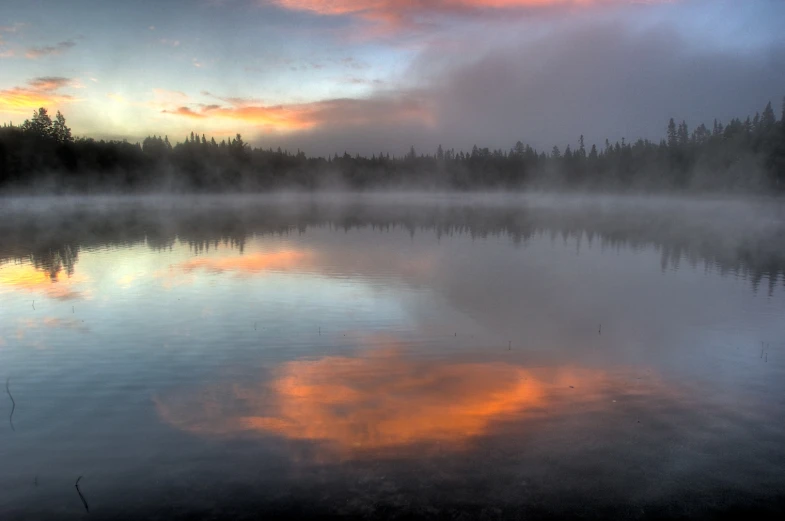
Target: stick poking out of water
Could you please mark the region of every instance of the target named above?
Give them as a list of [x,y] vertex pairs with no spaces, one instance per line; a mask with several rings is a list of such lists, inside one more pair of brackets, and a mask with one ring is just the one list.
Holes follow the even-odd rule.
[[599,325],[598,334],[601,335],[601,324]]
[[10,381],[10,377],[7,378],[6,386],[6,390],[8,395],[12,402],[12,408],[11,412],[9,416],[9,423],[11,427],[12,431],[16,432],[15,431],[15,428],[13,424],[13,416],[15,409],[15,401],[13,397],[10,392],[9,385]]
[[75,487],[82,502],[87,512],[89,513],[89,509],[88,504],[85,498],[81,492],[79,488],[79,482],[82,478],[82,476],[79,476],[77,480],[76,479]]
[[34,301],[32,301],[32,306],[33,310],[35,310]]

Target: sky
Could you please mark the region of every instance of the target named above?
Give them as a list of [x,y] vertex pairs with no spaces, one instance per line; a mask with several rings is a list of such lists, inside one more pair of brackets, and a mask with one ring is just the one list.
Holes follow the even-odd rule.
[[0,121],[22,123],[39,106],[62,111],[76,136],[139,141],[148,135],[166,135],[175,143],[192,131],[222,140],[238,133],[255,146],[304,150],[308,155],[402,153],[414,145],[419,152],[432,153],[438,145],[467,151],[474,145],[509,149],[518,140],[544,150],[575,143],[585,134],[587,144],[636,138],[661,139],[670,117],[696,124],[752,115],[771,101],[779,114],[785,90],[785,0],[134,0],[3,0],[0,12]]

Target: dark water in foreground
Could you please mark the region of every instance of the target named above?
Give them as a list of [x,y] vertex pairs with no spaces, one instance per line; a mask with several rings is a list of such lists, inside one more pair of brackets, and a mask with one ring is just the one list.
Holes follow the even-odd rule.
[[60,203],[4,200],[0,209],[0,376],[11,392],[0,396],[0,520],[88,518],[74,484],[77,478],[92,519],[194,519],[375,518],[470,519],[728,517],[741,513],[774,518],[785,512],[785,219],[778,203],[617,200],[418,198],[280,199],[118,200]]

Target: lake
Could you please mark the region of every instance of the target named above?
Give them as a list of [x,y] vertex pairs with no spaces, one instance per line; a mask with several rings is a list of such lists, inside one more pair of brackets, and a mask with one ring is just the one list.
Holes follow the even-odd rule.
[[0,512],[3,521],[30,519],[357,519],[717,518],[737,515],[778,518],[785,508],[785,204],[772,198],[755,200],[469,195],[333,195],[314,196],[7,199],[0,200]]

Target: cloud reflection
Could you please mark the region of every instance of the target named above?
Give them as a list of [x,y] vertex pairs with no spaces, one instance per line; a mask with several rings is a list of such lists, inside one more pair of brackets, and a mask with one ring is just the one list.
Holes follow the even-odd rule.
[[25,338],[26,333],[36,330],[54,329],[75,331],[81,333],[90,333],[89,327],[85,326],[83,320],[71,319],[63,319],[55,317],[46,317],[42,319],[34,319],[30,318],[17,320],[18,325],[16,333],[17,339],[21,340]]
[[313,258],[313,254],[307,251],[293,250],[283,250],[275,252],[260,252],[234,256],[211,258],[193,258],[178,264],[178,268],[187,273],[200,269],[213,273],[236,272],[248,274],[253,274],[265,271],[285,271],[309,265]]
[[248,385],[212,386],[195,393],[176,393],[156,399],[158,413],[165,423],[196,434],[221,436],[270,435],[316,443],[330,454],[360,454],[364,451],[393,450],[425,444],[438,444],[444,449],[461,450],[473,439],[491,433],[495,424],[530,414],[552,414],[558,407],[559,399],[570,386],[579,387],[584,398],[601,387],[607,376],[601,371],[579,368],[531,369],[505,362],[449,362],[419,359],[397,348],[393,340],[386,340],[384,349],[363,352],[355,356],[329,356],[313,360],[298,360],[281,364],[266,382]]
[[155,273],[156,277],[163,280],[163,287],[168,288],[193,283],[200,272],[215,274],[233,273],[238,276],[246,276],[255,275],[266,272],[307,271],[316,266],[316,254],[308,250],[286,249],[277,251],[243,253],[227,250],[219,256],[194,257],[169,266],[167,270],[160,270]]
[[44,294],[50,298],[61,300],[79,299],[83,297],[83,293],[75,289],[75,285],[88,281],[86,276],[76,274],[65,278],[60,277],[56,272],[53,276],[49,271],[38,269],[30,264],[22,264],[8,263],[0,266],[0,292],[4,289],[18,290]]

